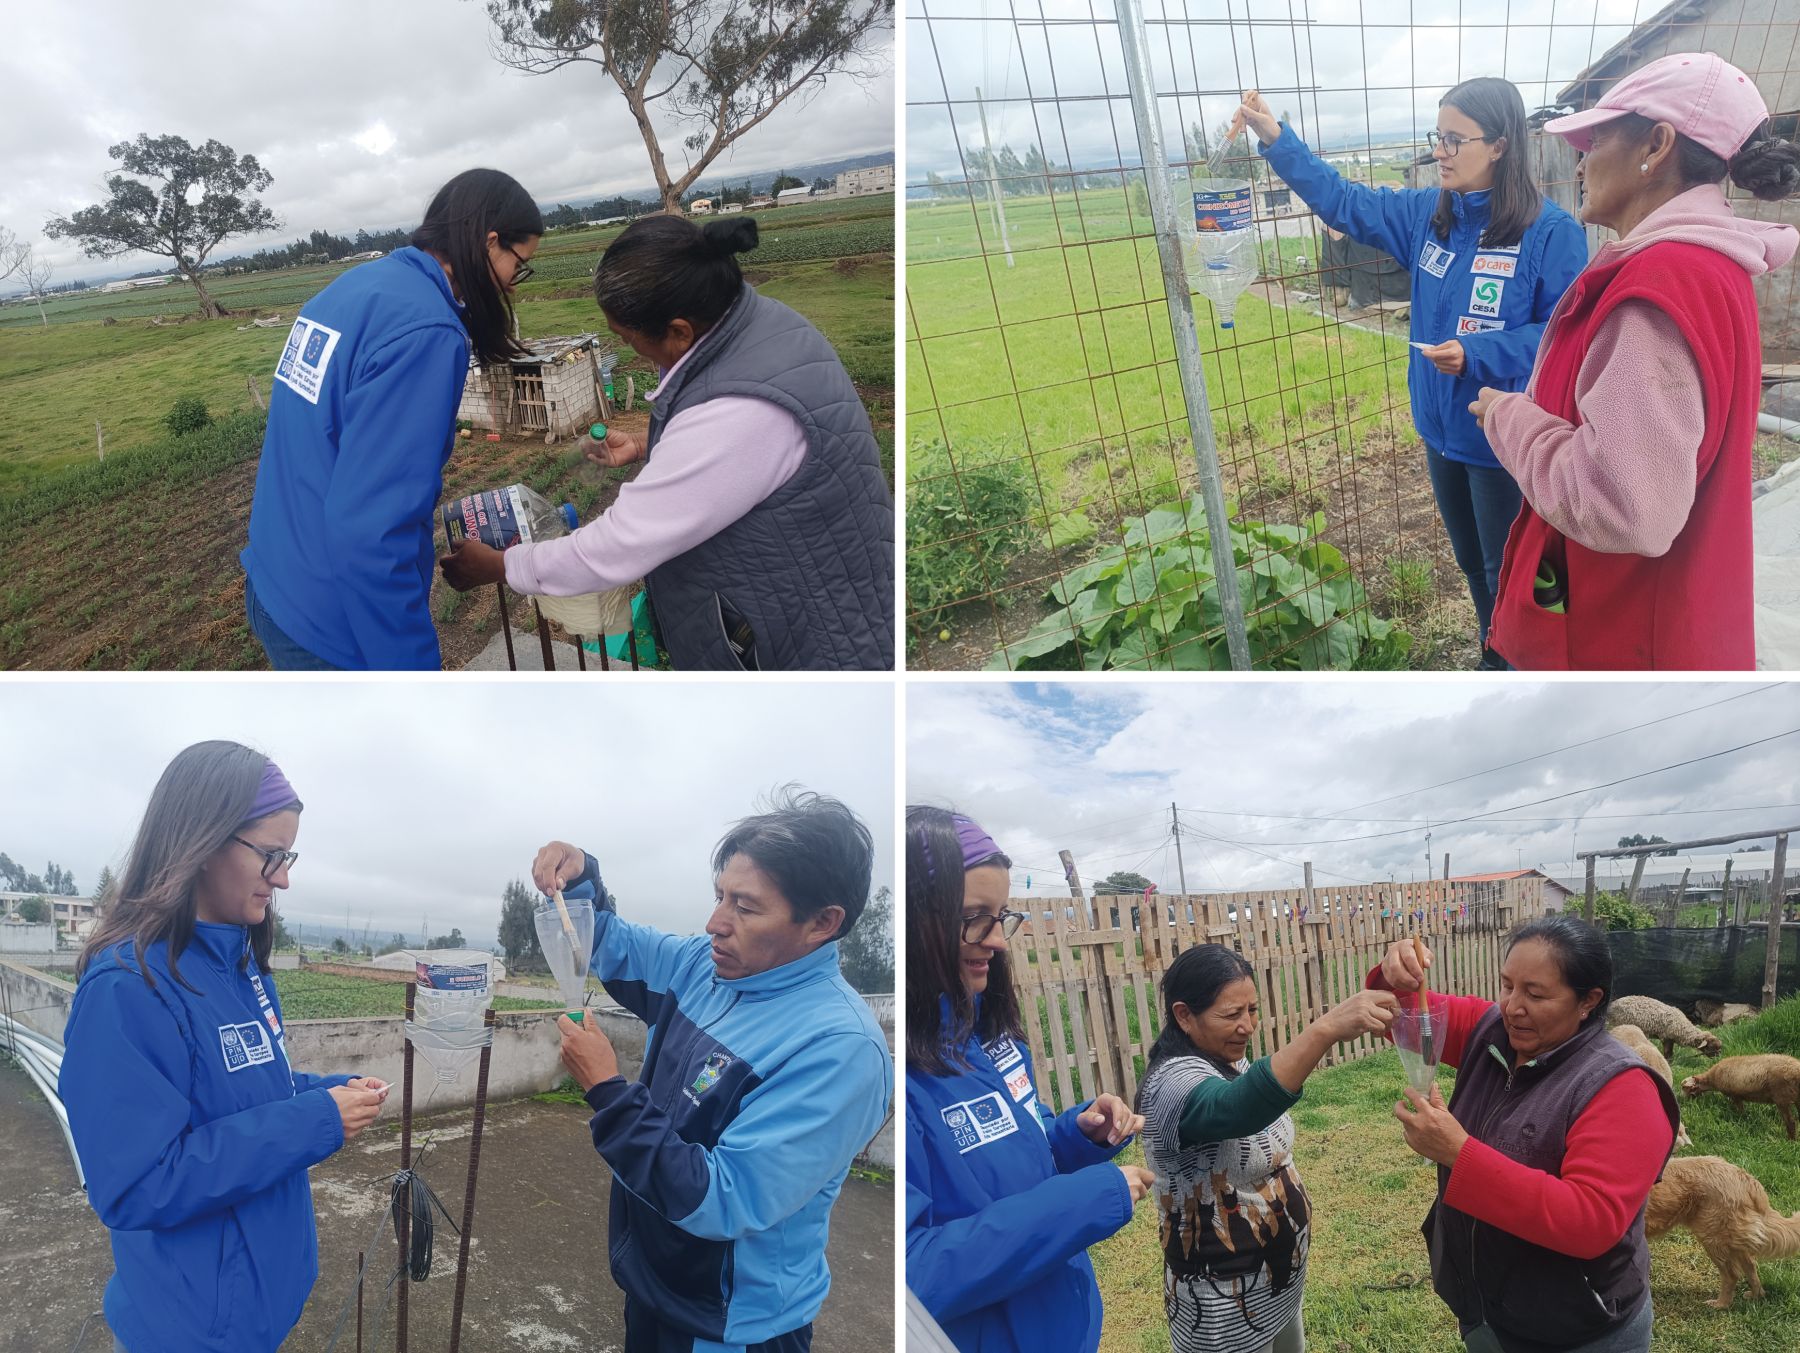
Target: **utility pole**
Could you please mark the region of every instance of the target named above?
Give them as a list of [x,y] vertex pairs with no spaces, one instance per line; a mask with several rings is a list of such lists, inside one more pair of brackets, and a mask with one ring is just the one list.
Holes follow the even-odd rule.
[[981,90],[976,87],[976,98],[981,124],[986,157],[990,203],[996,218],[996,230],[1005,253],[1007,268],[1012,268],[1014,264],[996,172],[998,167],[992,148]]
[[1177,806],[1172,801],[1171,806],[1171,834],[1174,839],[1175,849],[1177,857],[1179,886],[1184,899],[1188,893],[1186,882],[1179,830]]

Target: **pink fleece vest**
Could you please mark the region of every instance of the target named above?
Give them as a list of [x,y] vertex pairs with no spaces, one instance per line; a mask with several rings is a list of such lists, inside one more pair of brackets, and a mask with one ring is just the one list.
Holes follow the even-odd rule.
[[[1594,335],[1617,304],[1646,299],[1673,317],[1700,367],[1707,413],[1706,430],[1697,458],[1695,499],[1689,518],[1667,553],[1657,558],[1596,552],[1563,535],[1526,504],[1512,527],[1505,553],[1489,643],[1516,667],[1528,670],[1709,670],[1754,668],[1751,458],[1760,396],[1761,342],[1752,281],[1741,267],[1712,248],[1667,241],[1589,268],[1574,282],[1542,357],[1532,398],[1540,407],[1575,426],[1582,422],[1575,395],[1578,372]],[[1540,606],[1533,591],[1541,562],[1548,564],[1567,591],[1561,613]]]

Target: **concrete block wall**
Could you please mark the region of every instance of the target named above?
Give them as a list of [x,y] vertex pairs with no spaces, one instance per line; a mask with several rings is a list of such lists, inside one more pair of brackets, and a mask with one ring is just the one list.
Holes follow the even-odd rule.
[[543,367],[544,387],[551,430],[559,438],[572,436],[584,430],[599,417],[599,402],[594,389],[594,368],[585,352],[575,355],[575,360],[556,363]]
[[9,1011],[14,1019],[37,1032],[61,1042],[75,990],[72,970],[68,981],[14,961],[0,960],[0,1008]]

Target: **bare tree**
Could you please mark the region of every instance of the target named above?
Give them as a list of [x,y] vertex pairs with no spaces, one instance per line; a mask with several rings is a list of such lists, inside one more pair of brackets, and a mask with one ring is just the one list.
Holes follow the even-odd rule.
[[54,271],[53,265],[48,260],[34,254],[33,250],[27,244],[20,267],[20,272],[28,293],[35,301],[39,310],[41,322],[47,328],[47,319],[43,304],[45,290]]
[[[893,25],[893,0],[768,0],[753,6],[737,0],[486,0],[497,58],[514,69],[541,74],[575,63],[597,64],[623,94],[645,144],[665,213],[680,213],[682,199],[712,161],[791,97],[811,98],[833,74],[860,75],[860,60],[872,50],[874,36]],[[683,146],[696,157],[677,178],[669,170],[653,119],[659,113],[685,132]]]
[[198,271],[213,248],[228,236],[259,233],[279,228],[281,224],[268,207],[250,195],[267,189],[273,178],[251,155],[242,156],[216,139],[195,147],[180,137],[139,135],[136,140],[113,145],[108,152],[124,172],[107,176],[108,201],[47,222],[44,233],[52,238],[75,238],[90,257],[109,258],[140,251],[171,258],[182,275],[194,284],[203,315],[215,319],[227,313],[206,291]]
[[0,227],[0,281],[3,281],[21,268],[30,254],[30,245],[5,227]]

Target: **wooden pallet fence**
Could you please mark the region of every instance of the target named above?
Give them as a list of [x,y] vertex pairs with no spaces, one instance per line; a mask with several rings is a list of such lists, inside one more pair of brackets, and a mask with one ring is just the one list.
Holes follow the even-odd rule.
[[[1071,862],[1065,861],[1073,895],[1067,899],[1011,898],[1008,905],[1028,917],[1011,943],[1012,969],[1042,1100],[1060,1109],[1106,1092],[1134,1100],[1144,1064],[1162,1025],[1162,978],[1178,953],[1199,943],[1221,943],[1235,948],[1253,966],[1261,1020],[1249,1054],[1253,1058],[1276,1052],[1332,1006],[1354,994],[1394,940],[1420,933],[1434,952],[1432,989],[1496,999],[1506,932],[1544,911],[1542,880],[1528,878],[1476,884],[1439,881],[1323,886],[1310,879],[1299,889],[1176,896],[1086,895]],[[1325,1064],[1359,1059],[1388,1048],[1386,1041],[1365,1035],[1332,1051]]]

